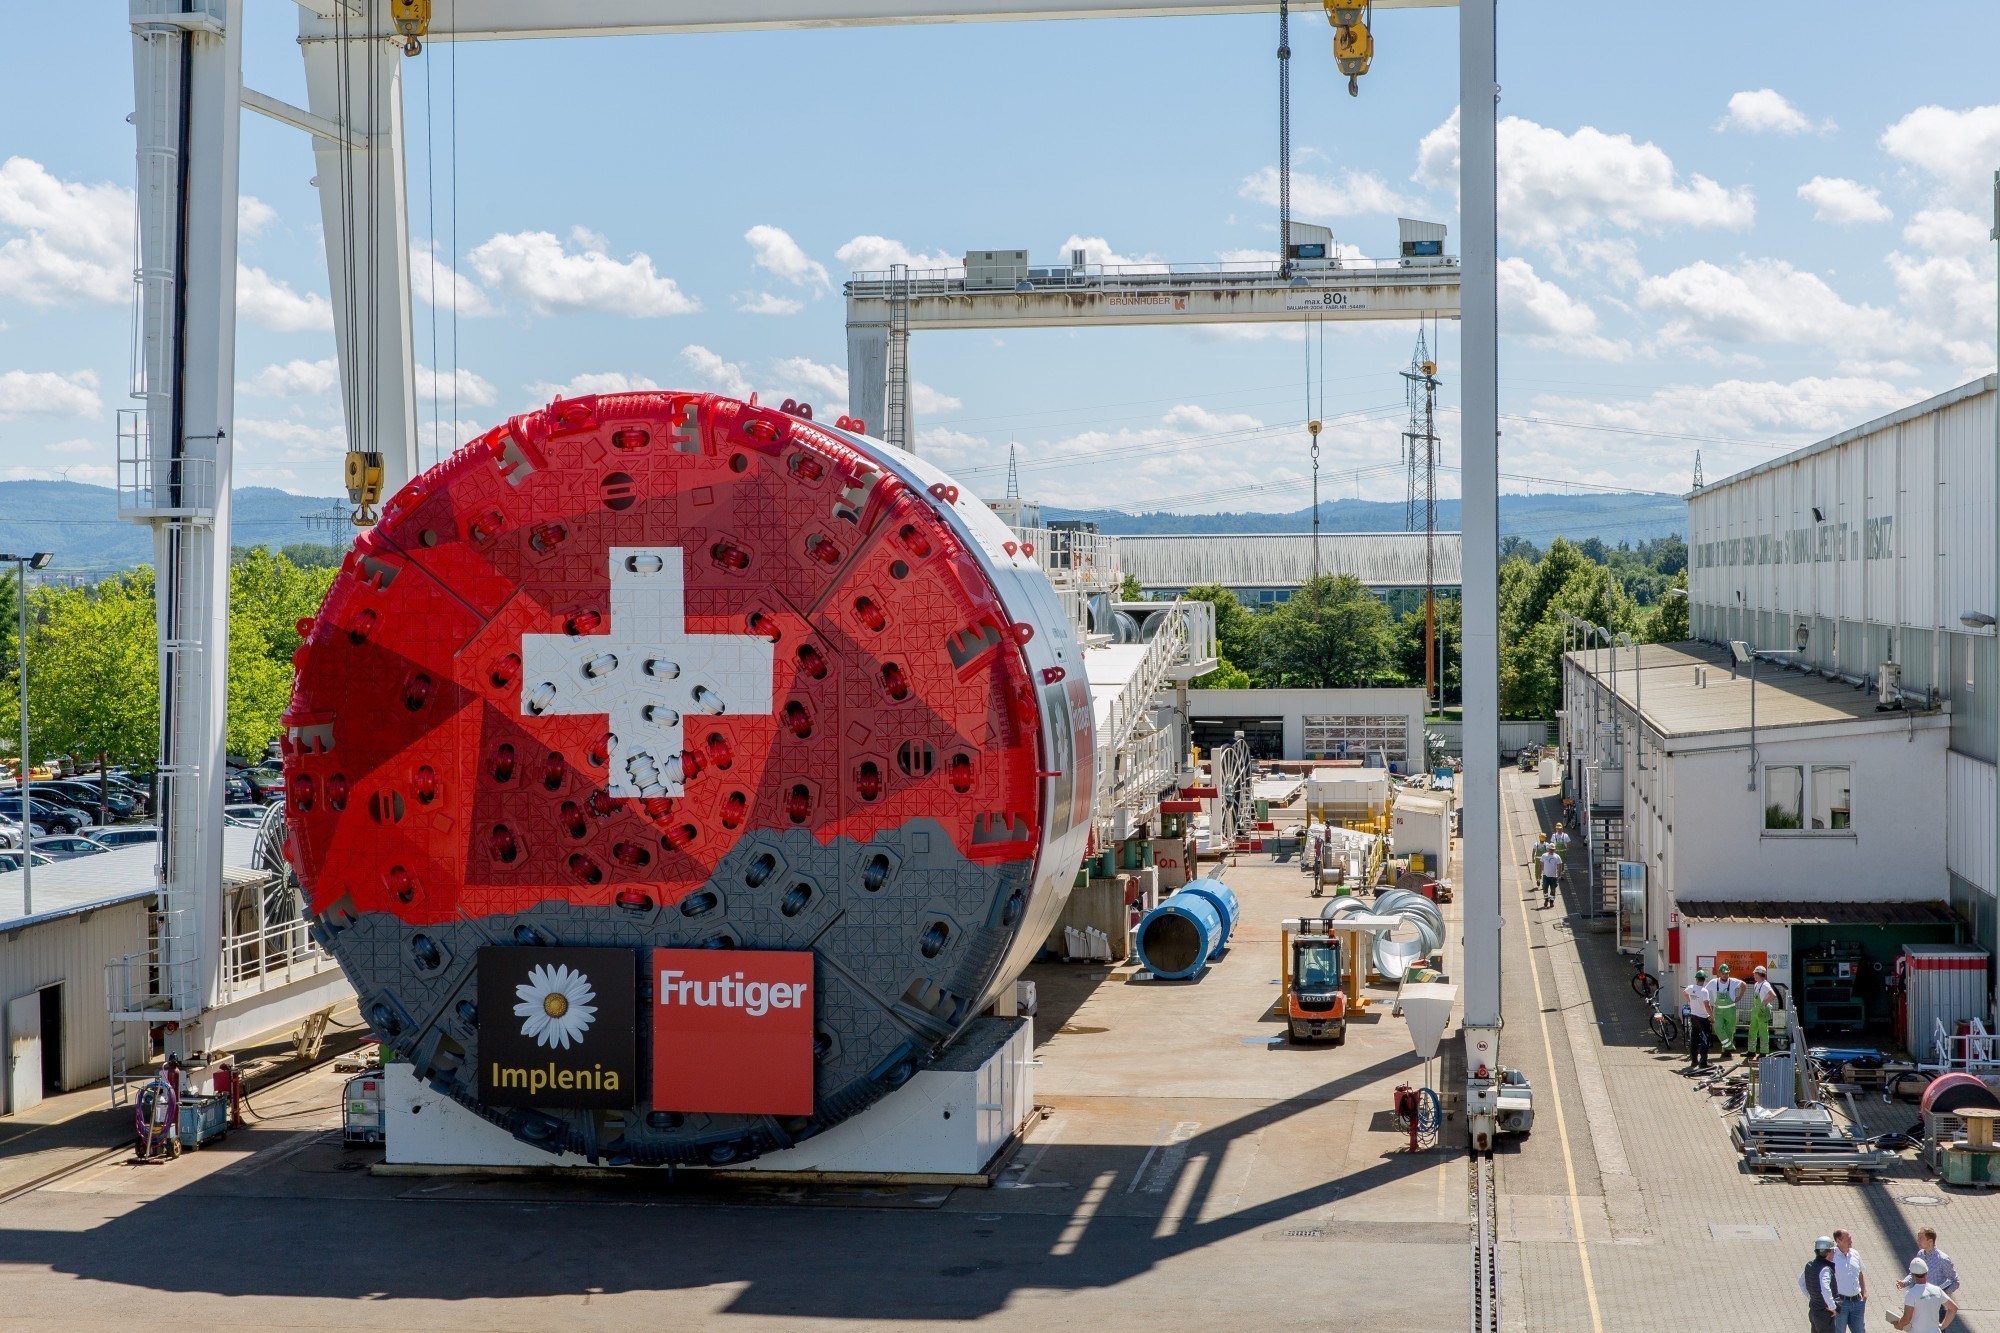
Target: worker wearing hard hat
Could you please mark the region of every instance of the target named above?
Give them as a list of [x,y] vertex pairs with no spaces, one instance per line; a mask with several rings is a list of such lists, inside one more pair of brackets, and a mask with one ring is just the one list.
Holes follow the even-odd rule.
[[1777,998],[1776,989],[1769,980],[1766,966],[1759,965],[1754,968],[1753,979],[1747,989],[1749,1007],[1747,1052],[1752,1061],[1769,1052],[1769,1040]]
[[1958,1311],[1957,1305],[1945,1291],[1929,1281],[1929,1265],[1920,1257],[1910,1260],[1908,1284],[1904,1294],[1904,1307],[1900,1317],[1889,1317],[1892,1328],[1917,1333],[1934,1333],[1951,1325]]
[[1719,964],[1715,977],[1710,987],[1713,998],[1715,1032],[1717,1049],[1725,1061],[1734,1054],[1739,1002],[1745,989],[1744,982],[1730,975],[1730,964],[1724,962]]
[[1683,1008],[1688,1020],[1689,1044],[1689,1069],[1706,1069],[1709,1064],[1709,1054],[1713,1033],[1713,993],[1708,984],[1708,973],[1699,969],[1695,972],[1693,983],[1683,988],[1684,1003]]

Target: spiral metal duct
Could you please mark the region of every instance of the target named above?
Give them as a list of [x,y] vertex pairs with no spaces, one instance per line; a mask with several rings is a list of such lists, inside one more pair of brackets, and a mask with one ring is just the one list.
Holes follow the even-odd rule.
[[1434,902],[1423,895],[1400,889],[1386,889],[1370,904],[1353,895],[1340,895],[1329,901],[1322,911],[1322,920],[1337,921],[1353,915],[1396,916],[1415,930],[1413,938],[1397,939],[1394,930],[1375,931],[1371,944],[1372,970],[1389,981],[1401,981],[1409,968],[1441,947],[1444,937],[1444,917]]

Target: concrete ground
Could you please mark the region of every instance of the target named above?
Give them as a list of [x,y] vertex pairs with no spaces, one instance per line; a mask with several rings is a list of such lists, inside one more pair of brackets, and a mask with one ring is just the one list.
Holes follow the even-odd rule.
[[[1558,817],[1556,789],[1537,789],[1531,775],[1508,771],[1503,777],[1505,1060],[1528,1073],[1537,1090],[1536,1130],[1525,1139],[1505,1140],[1498,1157],[1505,1326],[1540,1333],[1675,1333],[1708,1321],[1749,1328],[1804,1327],[1805,1313],[1794,1283],[1815,1237],[1845,1226],[1874,1275],[1869,1324],[1901,1306],[1891,1284],[1914,1250],[1917,1227],[1933,1226],[1961,1269],[1963,1316],[1953,1327],[1976,1333],[2000,1331],[2000,1194],[1940,1187],[1911,1159],[1870,1184],[1796,1184],[1744,1171],[1718,1104],[1679,1074],[1686,1047],[1664,1055],[1644,1027],[1647,1011],[1630,988],[1631,966],[1617,955],[1611,936],[1588,929],[1583,873],[1572,872],[1562,908],[1543,912],[1525,865],[1536,832]],[[1879,1129],[1915,1122],[1914,1106],[1884,1107],[1877,1096],[1863,1115]]]
[[1131,967],[1039,965],[1037,1099],[1050,1108],[993,1189],[710,1187],[655,1176],[617,1182],[376,1178],[365,1169],[378,1155],[338,1147],[339,1078],[314,1074],[254,1102],[262,1121],[170,1166],[99,1165],[0,1206],[0,1303],[8,1328],[210,1327],[357,1328],[915,1328],[949,1321],[1040,1330],[1386,1327],[1420,1333],[1466,1325],[1468,1242],[1463,1156],[1449,1148],[1408,1155],[1388,1113],[1393,1086],[1421,1079],[1403,1024],[1382,1004],[1339,1046],[1290,1047],[1268,1010],[1276,996],[1278,920],[1318,908],[1294,868],[1249,855],[1223,872],[1245,905],[1230,953],[1196,983],[1138,982]]

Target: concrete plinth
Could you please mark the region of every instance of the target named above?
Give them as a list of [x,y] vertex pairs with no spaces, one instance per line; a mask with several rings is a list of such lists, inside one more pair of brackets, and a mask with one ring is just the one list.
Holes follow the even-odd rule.
[[[976,1184],[1034,1110],[1032,1031],[1025,1019],[984,1018],[971,1026],[945,1057],[866,1111],[793,1148],[732,1166],[722,1174],[938,1178],[952,1183]],[[590,1168],[593,1163],[575,1154],[552,1154],[523,1142],[418,1081],[406,1065],[394,1064],[385,1071],[385,1161],[391,1168]]]

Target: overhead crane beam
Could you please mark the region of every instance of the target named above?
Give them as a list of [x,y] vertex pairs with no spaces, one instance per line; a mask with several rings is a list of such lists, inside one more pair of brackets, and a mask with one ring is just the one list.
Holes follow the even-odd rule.
[[[628,36],[716,32],[1081,19],[1235,15],[1274,12],[1276,0],[1081,0],[1077,3],[1057,3],[1052,0],[562,0],[454,0],[435,4],[426,40],[474,41],[583,36]],[[1450,8],[1456,0],[1375,0],[1376,9]]]

